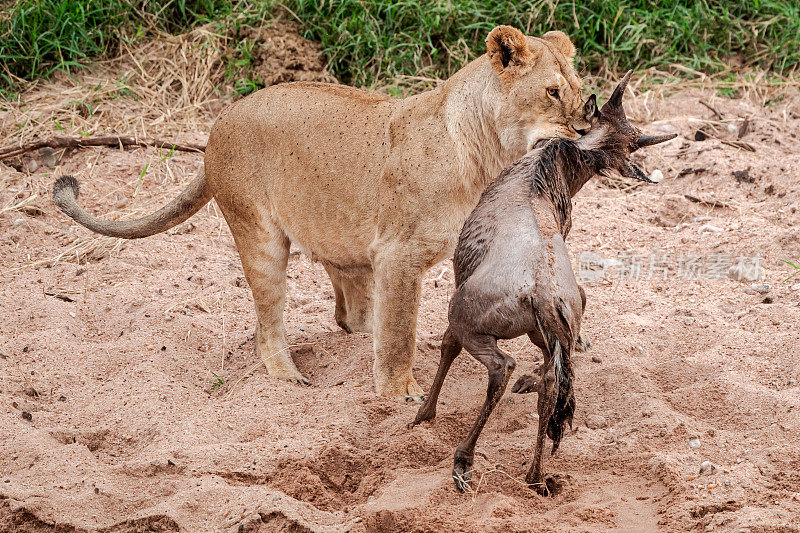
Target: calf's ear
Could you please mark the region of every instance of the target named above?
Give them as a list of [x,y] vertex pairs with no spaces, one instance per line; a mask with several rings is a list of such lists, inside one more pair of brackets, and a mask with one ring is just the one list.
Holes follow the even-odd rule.
[[551,31],[544,34],[542,38],[550,43],[570,61],[574,58],[576,51],[575,47],[567,35],[561,31]]
[[600,113],[596,101],[596,94],[592,94],[587,100],[584,105],[584,119],[590,122],[594,119],[599,117]]
[[496,26],[489,34],[486,40],[486,49],[492,65],[499,73],[511,66],[527,64],[535,61],[536,57],[534,53],[529,49],[526,37],[520,30],[510,26]]
[[627,163],[626,166],[620,174],[625,177],[633,178],[647,183],[655,183],[636,165],[632,163]]

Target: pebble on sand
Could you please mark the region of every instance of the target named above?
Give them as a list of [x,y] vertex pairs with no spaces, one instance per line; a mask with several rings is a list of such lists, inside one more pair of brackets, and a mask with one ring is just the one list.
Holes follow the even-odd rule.
[[701,445],[700,439],[696,437],[692,437],[692,438],[687,439],[687,441],[690,447],[695,449],[700,447]]
[[597,363],[601,363],[602,361],[602,357],[598,355],[593,355],[591,358],[592,362]]
[[702,474],[708,473],[712,473],[716,471],[716,466],[712,463],[710,461],[706,460],[701,463],[699,472]]
[[662,171],[658,169],[656,169],[650,174],[649,178],[652,182],[657,183],[663,180],[664,176]]
[[721,228],[710,224],[705,224],[698,229],[698,233],[702,234],[709,233],[716,233],[725,231]]
[[605,418],[600,415],[591,414],[587,416],[586,422],[586,426],[590,429],[598,429],[603,428],[607,426],[607,422]]
[[749,294],[768,294],[771,290],[771,285],[764,283],[760,284],[752,284],[744,291]]

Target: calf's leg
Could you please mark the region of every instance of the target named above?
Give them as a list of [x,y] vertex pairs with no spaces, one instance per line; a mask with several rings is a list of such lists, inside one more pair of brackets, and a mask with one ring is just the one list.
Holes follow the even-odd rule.
[[487,368],[489,377],[486,400],[481,408],[479,415],[468,435],[458,446],[454,455],[454,467],[452,473],[457,489],[462,492],[468,489],[474,457],[474,449],[478,438],[488,418],[503,394],[516,364],[514,359],[498,348],[496,338],[486,335],[479,335],[464,339],[464,348]]
[[[512,392],[518,394],[525,394],[536,391],[540,380],[540,376],[542,372],[543,364],[534,370],[534,375],[526,374],[519,377],[512,387]],[[541,333],[540,331],[528,332],[528,336],[532,343],[541,349],[544,354],[546,345]]]
[[[579,352],[587,352],[591,347],[591,343],[587,337],[583,334],[579,333],[578,337],[575,344],[575,350]],[[585,312],[586,299],[586,295],[582,286],[578,286],[580,294],[582,307],[581,308],[581,313]]]
[[542,369],[542,376],[538,386],[538,398],[537,404],[539,420],[537,437],[533,461],[526,477],[526,482],[543,495],[549,495],[549,489],[545,481],[542,469],[542,455],[549,421],[554,412],[557,399],[557,380],[553,363],[553,356],[545,350],[545,359]]
[[435,379],[426,400],[420,408],[413,423],[409,426],[412,427],[424,421],[431,420],[436,417],[436,408],[439,395],[444,381],[453,361],[460,354],[462,347],[461,343],[457,340],[449,326],[444,335],[441,346],[441,356],[439,365]]

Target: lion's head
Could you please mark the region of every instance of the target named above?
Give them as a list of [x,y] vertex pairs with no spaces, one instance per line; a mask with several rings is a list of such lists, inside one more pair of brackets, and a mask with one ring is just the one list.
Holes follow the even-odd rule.
[[490,99],[498,135],[505,150],[517,153],[529,151],[537,141],[556,137],[573,138],[579,136],[576,131],[588,127],[583,115],[583,102],[581,96],[581,82],[574,69],[573,62],[575,47],[567,36],[562,31],[550,31],[540,38],[527,36],[517,29],[509,26],[498,26],[491,31],[486,40],[486,53],[496,78],[488,87],[492,94],[485,95]]

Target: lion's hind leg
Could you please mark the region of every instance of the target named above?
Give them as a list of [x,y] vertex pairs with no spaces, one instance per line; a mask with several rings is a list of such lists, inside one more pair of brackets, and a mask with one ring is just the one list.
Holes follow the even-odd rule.
[[348,333],[357,332],[372,333],[373,308],[373,299],[372,299],[374,284],[372,272],[368,267],[343,271],[326,263],[325,267],[333,284],[336,301],[335,314],[336,323]]
[[286,275],[290,246],[290,241],[284,232],[272,221],[263,219],[244,223],[236,221],[231,228],[234,235],[246,278],[252,290],[257,316],[256,339],[256,352],[263,362],[270,376],[306,385],[311,384],[297,369],[291,357],[284,330],[283,317],[286,295]]

